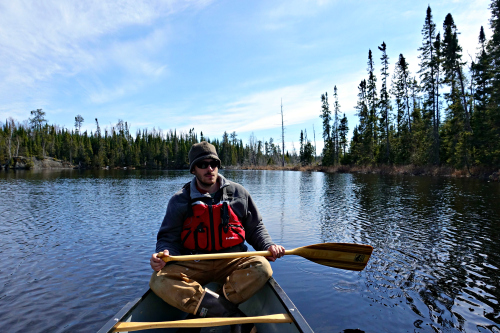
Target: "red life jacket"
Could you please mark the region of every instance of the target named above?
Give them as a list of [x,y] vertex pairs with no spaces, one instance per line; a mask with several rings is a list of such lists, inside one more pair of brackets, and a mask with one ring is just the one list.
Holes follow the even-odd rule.
[[[233,194],[226,191],[227,186],[223,188],[223,194],[222,201],[217,204],[211,205],[200,201],[196,201],[191,203],[192,216],[188,216],[184,222],[181,234],[182,245],[187,249],[199,251],[219,251],[245,242],[245,231],[240,220],[231,207],[230,202]],[[188,194],[189,192],[189,184],[188,186]]]

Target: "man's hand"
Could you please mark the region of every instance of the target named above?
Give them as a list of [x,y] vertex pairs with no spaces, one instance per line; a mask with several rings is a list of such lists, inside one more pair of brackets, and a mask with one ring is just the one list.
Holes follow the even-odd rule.
[[266,257],[268,260],[273,262],[278,258],[283,257],[281,256],[285,255],[285,249],[283,246],[279,245],[272,245],[266,250],[269,251],[272,253],[272,257]]
[[[167,264],[159,257],[158,258],[158,253],[154,253],[151,257],[150,260],[150,264],[153,270],[158,272],[159,271]],[[163,257],[169,256],[169,252],[168,250],[164,250],[163,253]]]

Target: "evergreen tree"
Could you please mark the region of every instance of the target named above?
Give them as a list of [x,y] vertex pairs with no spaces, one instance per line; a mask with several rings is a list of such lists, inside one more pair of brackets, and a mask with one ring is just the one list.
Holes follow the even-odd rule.
[[368,140],[368,155],[370,160],[369,163],[374,163],[378,154],[377,147],[378,149],[378,126],[377,122],[378,114],[377,109],[378,103],[376,83],[377,79],[375,74],[374,63],[371,49],[369,50],[368,59],[368,65],[367,69],[368,73],[368,79],[366,89],[366,97],[368,109],[368,121],[365,133]]
[[340,151],[339,144],[339,121],[340,105],[338,99],[338,95],[337,88],[338,87],[334,86],[334,120],[332,130],[332,135],[333,157],[334,163],[332,164],[338,164],[339,162],[339,149]]
[[465,165],[469,166],[469,144],[471,133],[470,116],[468,110],[468,103],[466,102],[465,85],[465,79],[462,72],[461,52],[462,50],[458,43],[458,33],[452,15],[448,14],[445,19],[443,26],[444,31],[442,44],[443,64],[444,83],[450,87],[450,92],[445,94],[448,104],[446,111],[446,121],[444,131],[443,144],[446,143],[444,147],[448,164],[460,168]]
[[84,118],[80,115],[77,115],[75,118],[75,128],[78,134],[80,133],[82,124],[84,122]]
[[33,132],[35,136],[35,141],[40,140],[41,144],[40,146],[36,145],[41,148],[37,151],[37,155],[42,158],[45,157],[46,138],[47,126],[47,121],[45,118],[45,112],[41,109],[40,109],[30,111],[33,118],[28,119],[32,127]]
[[356,107],[359,120],[359,124],[356,128],[358,135],[356,143],[358,145],[353,153],[352,151],[351,154],[360,154],[353,157],[353,161],[359,164],[368,164],[372,161],[370,160],[371,152],[371,144],[373,138],[370,131],[370,116],[368,108],[367,89],[367,85],[366,80],[362,80],[358,87],[358,99]]
[[300,140],[300,152],[299,157],[300,161],[303,166],[308,165],[309,165],[313,162],[314,158],[314,148],[310,140],[307,139],[307,134],[306,130],[302,131],[301,129]]
[[382,65],[381,72],[382,88],[381,86],[379,107],[380,111],[380,133],[381,145],[384,146],[385,144],[385,157],[382,152],[378,161],[385,163],[390,163],[390,131],[389,133],[390,113],[391,107],[387,85],[387,78],[389,75],[389,65],[385,41],[377,48],[382,52],[381,61]]
[[435,56],[434,58],[435,60],[435,113],[433,131],[433,150],[434,158],[433,162],[438,165],[442,164],[441,163],[440,153],[441,147],[441,139],[440,135],[441,121],[441,112],[440,107],[441,103],[440,98],[441,76],[440,78],[443,57],[442,59],[441,34],[437,32],[434,44]]
[[333,162],[333,157],[332,153],[333,147],[333,143],[331,137],[331,122],[332,118],[330,108],[329,110],[328,95],[326,91],[325,94],[321,94],[322,108],[320,117],[323,121],[323,137],[324,143],[322,163],[324,165],[331,165]]
[[436,73],[438,70],[439,62],[437,58],[435,47],[436,33],[436,26],[432,19],[432,12],[430,6],[428,6],[424,25],[422,31],[423,39],[422,46],[418,49],[422,53],[418,56],[421,60],[419,73],[420,73],[422,88],[425,93],[423,113],[423,130],[427,133],[432,136],[432,160],[434,164],[439,164],[439,140],[437,106],[437,101],[436,94],[437,90]]
[[490,99],[487,106],[485,120],[489,129],[487,137],[488,154],[485,160],[489,165],[500,166],[500,80],[500,0],[492,0],[490,6],[492,15],[490,20],[490,24],[492,32],[492,37],[487,43],[487,54],[488,54],[491,77],[490,82],[488,85],[490,90],[489,93]]
[[481,25],[479,36],[479,51],[475,63],[471,64],[472,76],[472,81],[474,82],[475,90],[473,95],[474,99],[474,107],[471,122],[474,134],[473,139],[473,149],[472,154],[474,163],[481,165],[488,164],[488,159],[491,149],[488,138],[490,131],[488,124],[487,114],[487,110],[490,99],[490,87],[492,77],[491,73],[489,56],[486,51],[486,39],[483,28]]
[[394,96],[397,110],[396,115],[396,129],[393,148],[394,152],[395,163],[400,165],[409,164],[410,132],[410,126],[411,122],[410,111],[410,87],[411,85],[410,74],[406,60],[401,53],[396,64],[392,80],[392,85],[391,94]]
[[363,163],[364,162],[362,158],[363,154],[363,142],[362,137],[359,131],[359,126],[355,126],[353,130],[353,135],[351,139],[349,153],[349,163],[352,164],[358,165]]
[[343,117],[340,122],[339,131],[339,141],[340,147],[342,150],[342,157],[341,163],[343,164],[345,160],[346,155],[347,141],[348,132],[349,130],[348,125],[348,121],[346,116],[344,112]]

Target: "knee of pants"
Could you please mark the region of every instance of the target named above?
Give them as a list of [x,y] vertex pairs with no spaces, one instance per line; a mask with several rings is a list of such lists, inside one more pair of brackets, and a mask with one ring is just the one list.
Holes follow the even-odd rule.
[[202,286],[193,280],[187,279],[183,279],[180,273],[173,275],[180,275],[174,277],[167,274],[161,274],[164,272],[154,272],[151,277],[150,284],[149,284],[152,291],[170,305],[189,313],[193,313],[201,297],[203,290]]
[[223,289],[225,297],[230,301],[236,304],[242,303],[247,300],[263,287],[266,282],[272,275],[272,271],[270,263],[263,257],[259,257],[248,263],[244,269],[234,271],[227,279]]
[[[260,274],[262,278],[266,281],[272,276],[273,272],[270,264],[268,260],[264,257],[258,257],[255,263],[255,268]],[[251,267],[254,267],[254,263],[252,263]]]

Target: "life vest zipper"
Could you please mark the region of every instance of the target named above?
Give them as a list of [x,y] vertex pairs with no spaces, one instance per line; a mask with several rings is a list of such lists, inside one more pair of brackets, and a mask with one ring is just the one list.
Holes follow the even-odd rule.
[[212,205],[208,205],[209,211],[210,226],[211,234],[211,239],[212,251],[215,251],[215,234],[214,225],[213,214],[213,210]]

